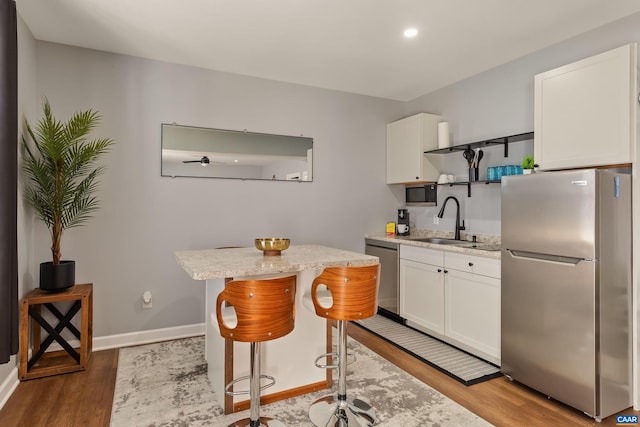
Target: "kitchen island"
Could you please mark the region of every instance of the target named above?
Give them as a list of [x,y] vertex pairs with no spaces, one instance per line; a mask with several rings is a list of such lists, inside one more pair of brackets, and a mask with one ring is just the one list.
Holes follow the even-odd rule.
[[262,372],[276,377],[276,385],[270,389],[263,402],[271,402],[330,387],[329,371],[314,367],[314,360],[326,351],[331,338],[331,330],[327,321],[303,306],[303,295],[310,290],[312,281],[327,267],[338,266],[362,266],[378,264],[378,257],[316,245],[293,245],[278,256],[266,256],[255,248],[237,248],[179,251],[174,254],[179,264],[192,279],[206,281],[206,336],[205,355],[208,366],[208,377],[220,401],[224,401],[225,414],[248,408],[247,396],[224,396],[224,387],[227,382],[249,373],[249,343],[227,342],[219,335],[215,310],[216,298],[229,280],[247,278],[258,279],[296,274],[297,281],[295,329],[283,338],[263,343]]

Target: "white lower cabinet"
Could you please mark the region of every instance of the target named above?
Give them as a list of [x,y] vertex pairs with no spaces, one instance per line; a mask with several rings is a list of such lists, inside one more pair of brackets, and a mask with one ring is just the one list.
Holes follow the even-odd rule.
[[444,306],[442,302],[444,298],[444,284],[443,267],[426,264],[405,259],[400,259],[400,273],[401,281],[405,286],[400,285],[400,315],[404,318],[441,334],[445,332]]
[[457,270],[449,269],[446,275],[445,296],[446,315],[445,324],[445,335],[468,345],[496,358],[500,358],[500,314],[501,310],[500,303],[500,279],[462,272]]
[[408,324],[492,362],[500,364],[500,260],[405,245],[400,245],[400,315],[406,319]]

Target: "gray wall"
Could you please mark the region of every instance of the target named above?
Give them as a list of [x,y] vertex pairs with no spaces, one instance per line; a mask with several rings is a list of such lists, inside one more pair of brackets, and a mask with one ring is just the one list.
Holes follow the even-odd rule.
[[[420,112],[440,113],[449,124],[454,145],[532,131],[534,126],[534,75],[610,49],[634,42],[640,42],[640,12],[626,18],[555,45],[413,100],[406,103],[404,112],[406,116]],[[472,198],[466,198],[466,191],[461,187],[440,189],[439,196],[441,200],[447,195],[455,195],[461,200],[463,215],[472,231],[482,233],[500,233],[500,192],[494,187],[481,189],[475,186]],[[509,159],[500,158],[500,149],[490,149],[493,158],[483,158],[484,167],[494,164],[520,164],[524,154],[533,154],[532,142],[513,144]],[[438,226],[431,225],[433,214],[437,213],[437,208],[414,208],[412,214],[419,228],[442,228],[453,231],[453,209],[445,215],[445,221]],[[443,168],[464,174],[466,163],[461,154],[450,154],[443,159]]]
[[[403,104],[398,102],[294,85],[43,42],[37,42],[37,97],[47,96],[57,117],[66,119],[73,111],[94,107],[104,118],[95,135],[112,137],[117,143],[106,159],[107,170],[101,180],[101,209],[87,226],[66,231],[62,243],[63,259],[76,259],[77,282],[94,282],[94,333],[96,337],[204,322],[204,283],[191,280],[174,260],[174,251],[234,245],[251,246],[255,237],[278,236],[291,238],[294,244],[318,244],[356,251],[364,251],[363,234],[381,231],[402,202],[403,193],[385,185],[385,124],[401,115]],[[314,181],[310,183],[242,181],[201,178],[160,177],[161,123],[171,123],[289,135],[303,134],[314,138]],[[50,259],[48,231],[37,221],[35,247],[37,263]],[[153,293],[153,309],[142,310],[141,297],[145,289]]]

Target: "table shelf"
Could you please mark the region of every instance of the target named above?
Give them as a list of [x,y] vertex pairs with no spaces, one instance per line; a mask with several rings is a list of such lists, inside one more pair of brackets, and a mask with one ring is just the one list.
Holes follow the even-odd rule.
[[[78,284],[61,292],[53,293],[37,289],[32,290],[21,302],[20,325],[20,353],[19,376],[20,380],[25,380],[85,370],[88,364],[92,348],[92,319],[93,301],[92,284]],[[68,329],[80,342],[80,346],[74,349],[61,335],[61,331]],[[49,310],[59,322],[54,327],[42,315],[42,306]],[[74,302],[66,313],[61,313],[53,303],[64,302]],[[46,352],[47,348],[55,341],[64,349],[59,351]],[[79,331],[71,322],[78,312],[81,316],[81,325]],[[30,336],[33,342],[32,357],[28,359]],[[42,328],[49,334],[41,341]]]

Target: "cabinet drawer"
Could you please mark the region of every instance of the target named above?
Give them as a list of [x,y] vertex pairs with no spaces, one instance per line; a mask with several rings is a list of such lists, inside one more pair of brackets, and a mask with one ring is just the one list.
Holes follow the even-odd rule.
[[400,245],[400,258],[433,265],[442,266],[444,262],[444,253],[441,251],[418,247],[406,245]]
[[445,255],[445,267],[448,269],[453,269],[495,278],[501,278],[501,264],[500,260],[492,259],[457,253],[453,253],[447,252]]

